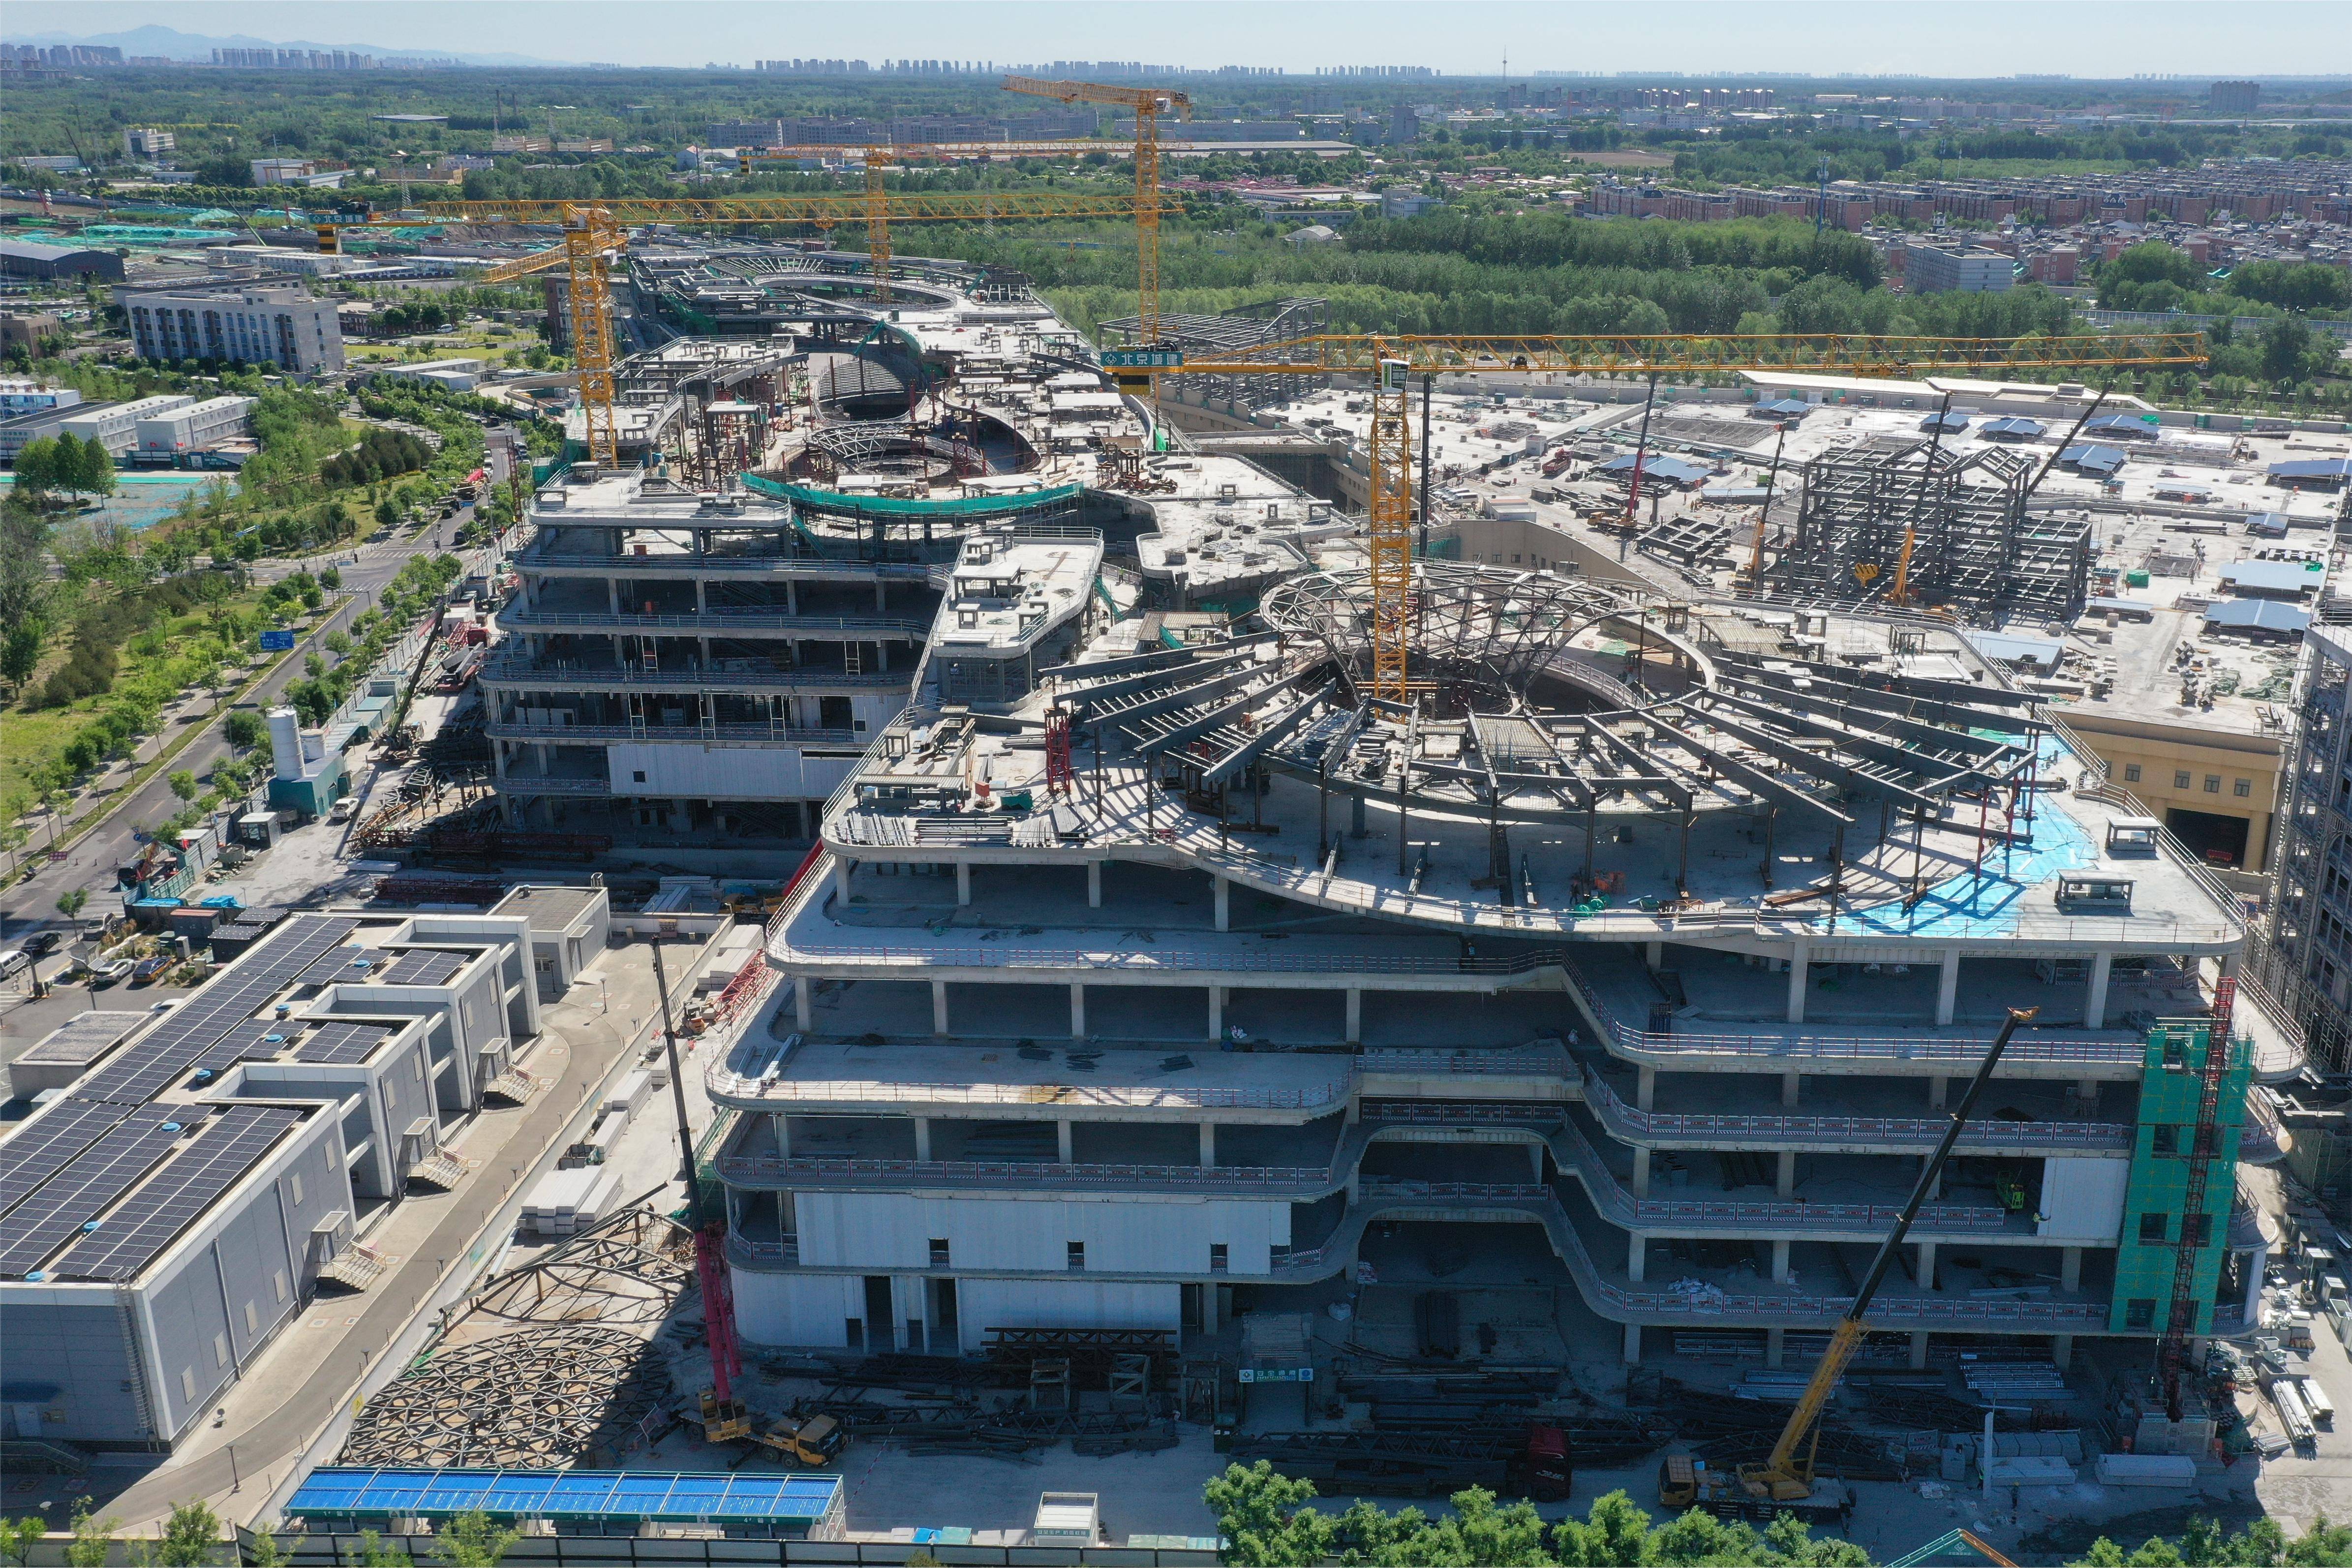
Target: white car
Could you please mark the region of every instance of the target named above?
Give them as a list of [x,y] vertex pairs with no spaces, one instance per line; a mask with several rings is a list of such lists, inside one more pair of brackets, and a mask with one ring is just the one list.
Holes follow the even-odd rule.
[[346,822],[352,816],[357,804],[355,796],[346,795],[337,799],[331,808],[328,817],[329,823],[339,824]]

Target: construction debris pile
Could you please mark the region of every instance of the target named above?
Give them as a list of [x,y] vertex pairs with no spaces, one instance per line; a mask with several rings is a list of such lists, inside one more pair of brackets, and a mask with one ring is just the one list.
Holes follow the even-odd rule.
[[551,1468],[606,1461],[623,1451],[671,1393],[667,1357],[652,1334],[673,1310],[689,1277],[691,1239],[683,1227],[641,1208],[629,1208],[530,1262],[494,1277],[454,1315],[413,1367],[366,1404],[335,1462],[349,1466]]

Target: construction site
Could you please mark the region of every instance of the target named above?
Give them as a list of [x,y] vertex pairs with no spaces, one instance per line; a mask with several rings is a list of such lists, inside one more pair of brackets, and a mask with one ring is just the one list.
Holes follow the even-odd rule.
[[[268,1488],[298,1563],[348,1560],[368,1530],[415,1553],[474,1509],[598,1563],[732,1537],[891,1552],[1142,1550],[1173,1565],[1217,1560],[1208,1476],[1263,1458],[1342,1506],[1486,1488],[1559,1517],[1621,1486],[1652,1512],[1802,1518],[1890,1563],[2063,1561],[2099,1533],[2179,1533],[2187,1516],[2315,1518],[2347,1452],[2331,1412],[2352,1394],[2341,1219],[2290,1187],[2273,1087],[2305,1072],[2302,1031],[2249,973],[2244,873],[2269,824],[2145,796],[2194,731],[2269,734],[2227,604],[2333,605],[2326,550],[2304,562],[2092,450],[2127,377],[2195,354],[2182,339],[1399,339],[1336,333],[1311,298],[1211,318],[1159,311],[1157,125],[1190,110],[1180,93],[1024,79],[1014,90],[1133,111],[1135,191],[900,194],[885,168],[1041,151],[827,147],[866,191],[731,201],[428,204],[439,221],[551,226],[556,244],[500,270],[556,279],[581,367],[564,459],[512,477],[524,531],[468,615],[437,614],[372,777],[347,846],[381,914],[303,915],[251,967],[286,980],[435,940],[494,960],[394,959],[384,985],[502,984],[519,1037],[595,1026],[599,1073],[355,1409]],[[1106,217],[1137,225],[1139,310],[1088,343],[1014,274],[898,253],[908,223]],[[537,1089],[485,1027],[458,1023],[468,1093]],[[2275,505],[2278,531],[2334,526],[2333,497]],[[52,1293],[64,1230],[5,1289]],[[811,242],[713,233],[741,223],[820,225]],[[616,300],[655,347],[616,353]],[[2188,591],[2149,589],[2159,554]]]

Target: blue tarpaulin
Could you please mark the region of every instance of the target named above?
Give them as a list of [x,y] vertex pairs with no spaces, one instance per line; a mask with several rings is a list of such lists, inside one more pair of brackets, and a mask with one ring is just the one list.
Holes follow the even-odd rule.
[[327,1467],[312,1471],[282,1510],[289,1517],[367,1523],[399,1518],[446,1519],[478,1510],[500,1522],[529,1519],[701,1522],[776,1528],[778,1533],[799,1536],[834,1510],[842,1482],[835,1476],[748,1472],[672,1473],[668,1472],[464,1469],[382,1469]]

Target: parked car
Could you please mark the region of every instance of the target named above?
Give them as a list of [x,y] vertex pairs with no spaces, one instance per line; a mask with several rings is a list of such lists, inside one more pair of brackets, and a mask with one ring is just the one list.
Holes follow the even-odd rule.
[[13,976],[29,967],[33,961],[32,956],[18,947],[0,951],[0,980]]
[[86,966],[91,984],[101,987],[114,984],[131,973],[134,964],[129,958],[118,957],[113,959],[94,960]]
[[152,956],[137,961],[131,973],[132,984],[142,984],[150,983],[159,974],[172,966],[175,960],[168,956]]

